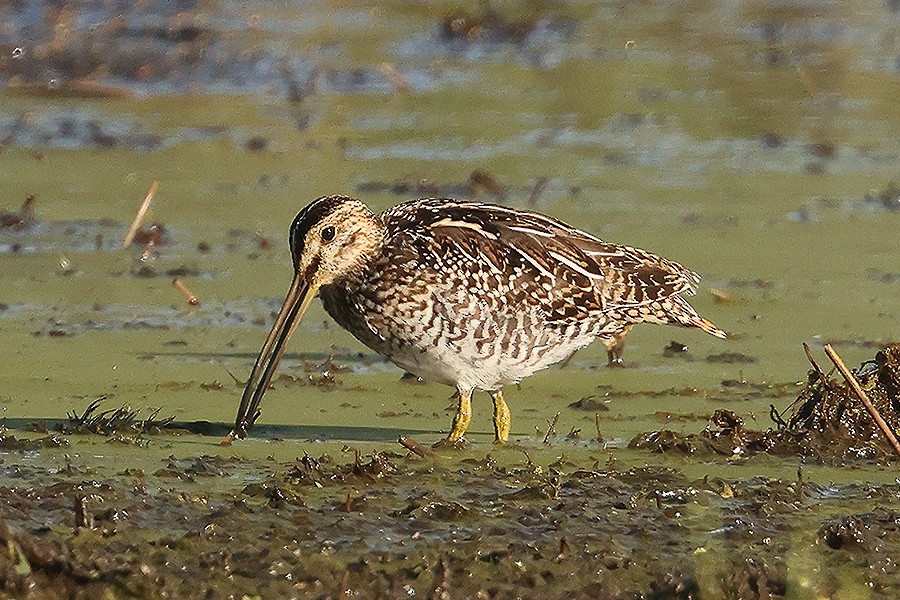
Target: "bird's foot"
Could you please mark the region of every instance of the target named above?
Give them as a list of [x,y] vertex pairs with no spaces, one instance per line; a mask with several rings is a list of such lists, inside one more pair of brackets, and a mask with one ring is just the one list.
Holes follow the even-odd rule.
[[460,437],[460,438],[453,440],[446,438],[437,442],[438,443],[433,444],[432,448],[438,450],[448,449],[451,450],[463,450],[468,448],[470,444],[464,437]]
[[622,355],[617,352],[613,350],[606,350],[606,365],[607,367],[620,369],[626,365],[622,360]]

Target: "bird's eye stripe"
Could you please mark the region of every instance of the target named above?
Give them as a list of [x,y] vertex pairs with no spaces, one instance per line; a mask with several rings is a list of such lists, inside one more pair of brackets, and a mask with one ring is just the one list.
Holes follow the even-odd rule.
[[322,229],[321,234],[321,238],[325,241],[330,241],[334,239],[336,232],[334,226],[329,226]]

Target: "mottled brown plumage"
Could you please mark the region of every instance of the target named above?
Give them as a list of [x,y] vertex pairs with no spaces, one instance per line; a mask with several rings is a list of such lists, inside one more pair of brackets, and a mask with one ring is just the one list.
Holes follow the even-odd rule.
[[696,313],[682,296],[692,294],[699,277],[677,263],[636,248],[607,243],[546,215],[489,204],[442,199],[422,199],[403,203],[377,216],[358,201],[341,195],[317,199],[298,214],[291,227],[291,245],[295,269],[295,280],[250,377],[232,435],[242,437],[258,415],[259,404],[291,331],[318,290],[327,313],[364,344],[414,374],[458,388],[459,406],[448,440],[454,442],[464,434],[471,416],[470,398],[475,389],[489,391],[494,399],[496,441],[507,441],[510,414],[499,390],[565,358],[598,337],[606,344],[611,363],[617,361],[625,336],[633,324],[647,322],[696,327],[722,338],[726,334]]

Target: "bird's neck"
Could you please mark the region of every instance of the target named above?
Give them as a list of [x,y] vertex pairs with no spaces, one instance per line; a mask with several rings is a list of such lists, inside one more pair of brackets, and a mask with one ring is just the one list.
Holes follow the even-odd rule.
[[362,246],[362,250],[353,268],[347,270],[334,283],[349,290],[357,288],[383,268],[382,262],[387,240],[386,234],[382,228],[378,235],[366,236],[366,245]]

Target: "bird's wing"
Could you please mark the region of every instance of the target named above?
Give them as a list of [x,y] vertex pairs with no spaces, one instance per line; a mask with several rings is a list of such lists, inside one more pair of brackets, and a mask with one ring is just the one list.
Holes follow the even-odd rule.
[[530,278],[546,289],[554,300],[552,312],[560,319],[575,317],[583,311],[600,311],[641,306],[684,293],[691,294],[700,277],[677,263],[636,248],[608,243],[560,221],[538,213],[489,204],[441,199],[423,199],[400,204],[382,215],[390,238],[405,246],[410,256],[418,256],[449,269],[466,267],[466,263],[478,263],[484,268],[524,280]]

